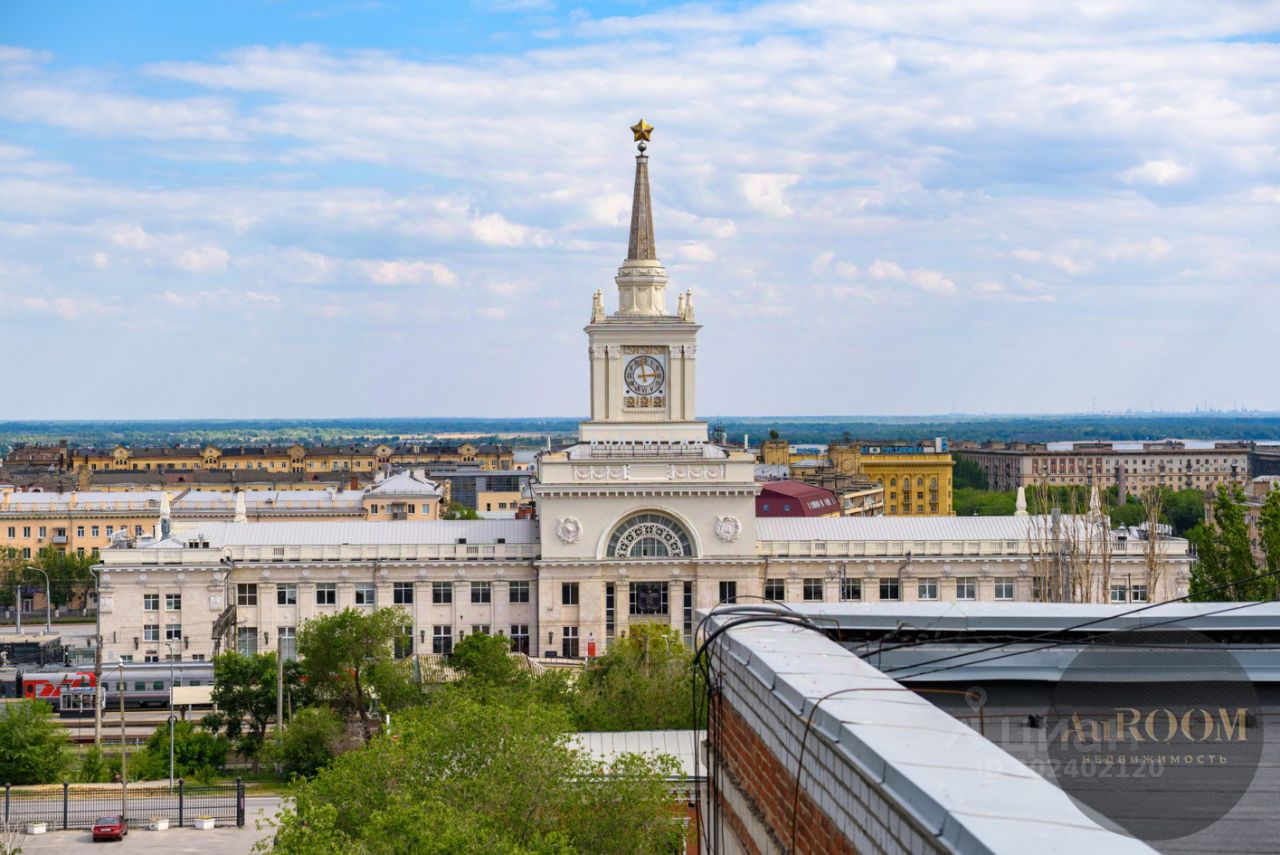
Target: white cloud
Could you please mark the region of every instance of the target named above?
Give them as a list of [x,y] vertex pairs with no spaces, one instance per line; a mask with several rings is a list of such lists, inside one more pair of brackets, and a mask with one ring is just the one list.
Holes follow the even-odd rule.
[[793,211],[787,199],[785,191],[800,180],[799,175],[770,173],[743,174],[739,179],[740,189],[745,200],[755,210],[770,216],[783,217],[791,215]]
[[278,295],[251,291],[235,291],[228,289],[216,289],[182,293],[168,290],[161,294],[161,298],[166,305],[185,310],[198,309],[228,309],[248,307],[259,309],[279,309],[282,302]]
[[846,279],[856,279],[859,275],[859,269],[855,264],[845,261],[840,261],[835,264],[835,274]]
[[200,274],[225,272],[231,255],[223,248],[212,245],[202,245],[187,248],[180,251],[175,258],[174,262],[177,267],[188,272]]
[[1123,172],[1120,177],[1127,183],[1135,184],[1151,184],[1162,186],[1181,184],[1190,179],[1195,171],[1190,167],[1182,165],[1172,158],[1162,158],[1154,160],[1148,160]]
[[813,259],[808,268],[810,272],[816,276],[822,276],[828,271],[835,257],[834,251],[828,250],[820,253]]
[[354,262],[352,266],[358,273],[371,282],[382,285],[431,285],[452,286],[458,283],[458,276],[442,264],[436,262],[400,260],[363,260]]
[[685,241],[676,245],[673,250],[673,257],[677,260],[696,263],[705,263],[713,261],[716,257],[714,250],[702,241]]
[[877,259],[869,266],[868,273],[873,279],[880,280],[899,280],[904,279],[906,275],[902,268],[895,263]]
[[497,212],[475,217],[470,224],[472,232],[481,242],[491,246],[508,247],[516,247],[528,245],[540,247],[549,245],[551,241],[537,230],[510,221]]

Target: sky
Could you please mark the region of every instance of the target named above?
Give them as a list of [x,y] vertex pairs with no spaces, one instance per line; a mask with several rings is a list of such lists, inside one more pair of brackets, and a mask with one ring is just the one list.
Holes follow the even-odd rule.
[[699,415],[1013,413],[1280,406],[1280,2],[971,0],[697,3],[476,0],[472,2],[9,2],[0,18],[0,419],[579,416],[588,410],[586,324],[596,288],[615,306],[614,275],[625,254],[635,151],[628,127],[642,117],[656,127],[649,151],[658,249],[676,290],[692,289],[699,323]]

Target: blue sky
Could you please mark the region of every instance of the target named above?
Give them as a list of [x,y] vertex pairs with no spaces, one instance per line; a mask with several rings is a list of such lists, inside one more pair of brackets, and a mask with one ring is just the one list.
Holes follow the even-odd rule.
[[657,127],[650,152],[659,250],[678,289],[693,288],[701,323],[699,394],[702,414],[902,414],[1214,407],[1280,408],[1280,173],[1278,3],[1134,2],[1031,4],[1013,2],[599,3],[570,6],[546,0],[492,0],[467,4],[296,2],[6,4],[0,14],[0,333],[5,339],[0,418],[80,418],[578,415],[587,409],[585,334],[594,289],[613,301],[612,276],[625,251],[633,150],[626,127],[642,116]]

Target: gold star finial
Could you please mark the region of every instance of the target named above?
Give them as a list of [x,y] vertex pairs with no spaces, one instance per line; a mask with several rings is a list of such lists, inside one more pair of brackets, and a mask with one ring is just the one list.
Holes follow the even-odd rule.
[[637,123],[629,128],[633,133],[634,137],[634,141],[643,142],[651,141],[651,134],[654,126],[648,124],[642,119]]

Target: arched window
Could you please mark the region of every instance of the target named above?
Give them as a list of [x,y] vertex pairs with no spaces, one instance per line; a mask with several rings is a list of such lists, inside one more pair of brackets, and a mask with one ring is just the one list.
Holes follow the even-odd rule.
[[692,541],[688,533],[680,523],[665,514],[646,512],[631,516],[618,525],[610,537],[607,548],[607,556],[617,558],[664,558],[693,556]]

